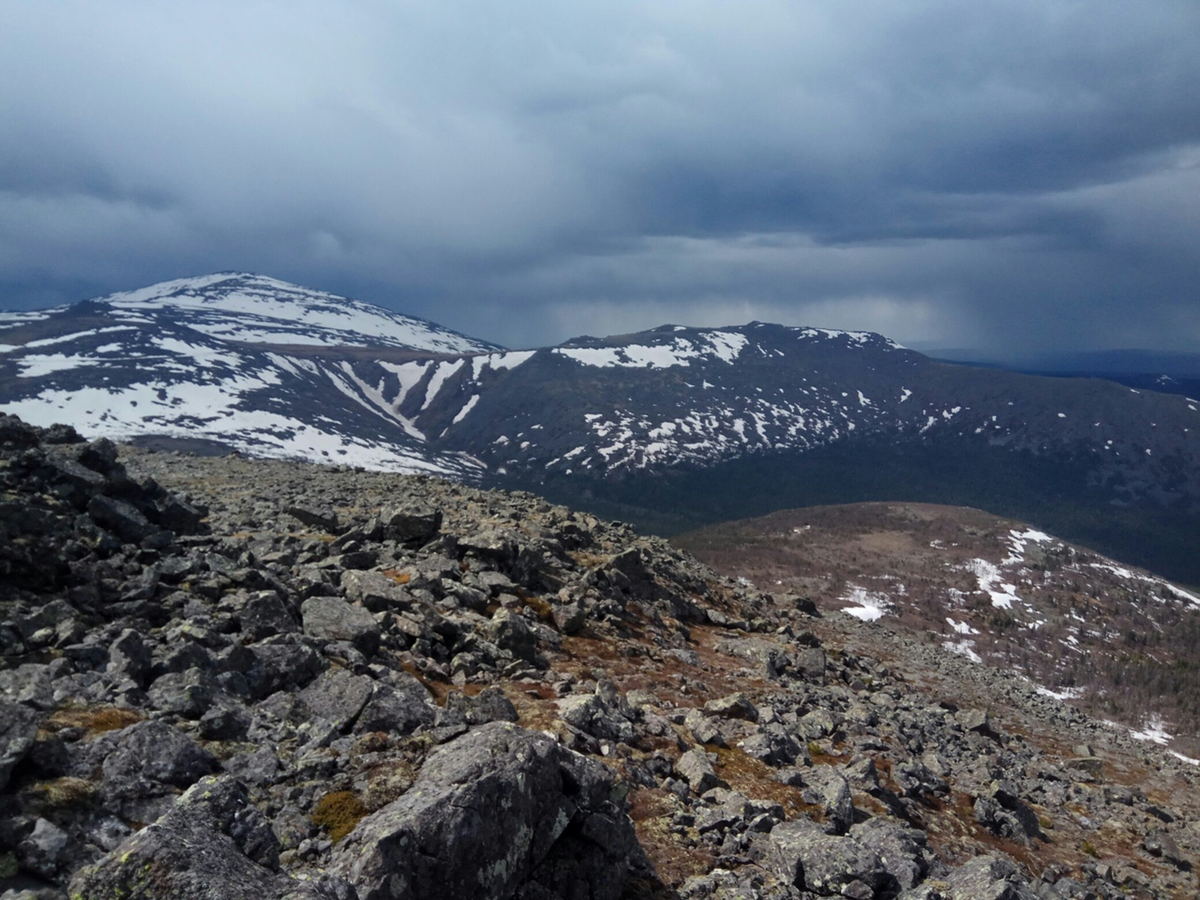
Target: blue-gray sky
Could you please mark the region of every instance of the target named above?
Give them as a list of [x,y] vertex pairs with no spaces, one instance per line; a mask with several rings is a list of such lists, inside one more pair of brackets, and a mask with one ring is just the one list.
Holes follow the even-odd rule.
[[511,346],[537,346],[580,334],[620,333],[668,322],[713,326],[756,320],[880,331],[912,346],[977,347],[996,354],[1118,347],[1196,350],[1200,345],[1200,8],[1196,0],[906,0],[741,0],[433,2],[412,0],[197,0],[9,0],[0,7],[0,307],[31,308],[216,270],[249,270],[369,300]]

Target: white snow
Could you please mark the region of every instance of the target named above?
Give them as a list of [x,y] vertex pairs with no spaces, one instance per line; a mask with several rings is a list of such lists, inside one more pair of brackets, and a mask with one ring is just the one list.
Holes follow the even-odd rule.
[[975,642],[968,639],[964,639],[958,642],[950,641],[946,641],[942,643],[943,648],[956,654],[961,655],[973,662],[978,663],[983,663],[982,658],[974,651]]
[[1151,742],[1162,745],[1166,744],[1173,739],[1172,735],[1165,730],[1165,723],[1160,716],[1153,716],[1144,723],[1143,730],[1131,732],[1131,737],[1136,740]]
[[1078,688],[1066,688],[1061,691],[1055,691],[1039,685],[1036,689],[1036,693],[1061,701],[1076,699],[1082,696],[1082,690]]
[[976,576],[980,590],[988,594],[994,608],[1011,609],[1013,601],[1021,601],[1017,594],[1015,585],[1002,581],[1002,576],[998,567],[994,564],[982,559],[976,558],[967,562],[964,567]]
[[68,355],[59,353],[26,356],[16,361],[22,370],[18,372],[18,377],[27,378],[39,377],[60,371],[71,370],[82,366],[95,364],[101,361],[95,357],[79,354]]
[[481,395],[475,393],[454,417],[451,424],[458,424],[466,417],[479,401]]
[[840,599],[844,602],[854,603],[858,605],[844,608],[842,612],[866,622],[876,621],[883,617],[891,605],[886,595],[870,591],[855,585],[848,585],[849,589],[848,593]]
[[153,310],[180,308],[195,312],[188,324],[200,332],[230,340],[253,343],[325,345],[365,345],[382,342],[389,345],[438,352],[469,352],[490,349],[485,343],[462,336],[421,320],[333,294],[304,288],[264,276],[234,273],[221,273],[165,282],[137,290],[110,295],[99,300],[115,309],[135,314]]
[[723,332],[710,332],[697,335],[694,339],[674,338],[669,343],[657,344],[631,344],[618,347],[592,348],[557,348],[552,352],[588,366],[605,368],[618,367],[663,369],[678,366],[690,366],[692,360],[711,355],[731,365],[748,343],[747,339],[740,334]]
[[421,408],[423,410],[427,409],[437,396],[447,379],[459,371],[466,361],[462,359],[452,361],[436,363],[432,376],[426,389],[425,398]]

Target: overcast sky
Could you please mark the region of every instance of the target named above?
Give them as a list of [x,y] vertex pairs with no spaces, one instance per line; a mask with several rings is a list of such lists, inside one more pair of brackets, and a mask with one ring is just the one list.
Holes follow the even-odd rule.
[[196,0],[5,0],[0,6],[0,307],[32,308],[217,270],[247,270],[358,297],[517,348],[674,323],[710,325],[765,321],[880,331],[903,343],[1014,354],[1053,347],[1200,350],[1200,4],[1195,0],[1044,0],[606,1]]

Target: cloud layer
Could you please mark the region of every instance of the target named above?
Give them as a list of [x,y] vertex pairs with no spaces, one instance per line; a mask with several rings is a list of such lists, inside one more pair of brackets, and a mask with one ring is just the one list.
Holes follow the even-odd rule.
[[7,4],[0,30],[0,306],[38,306],[213,270],[246,269],[353,295],[513,346],[543,344],[581,333],[619,333],[667,322],[717,325],[754,319],[882,331],[903,342],[978,347],[996,353],[1134,346],[1187,350],[1200,346],[1200,9],[1193,0],[1163,0],[1135,7],[1121,0],[830,2],[523,2],[519,4],[241,0],[183,4],[126,0],[104,3]]

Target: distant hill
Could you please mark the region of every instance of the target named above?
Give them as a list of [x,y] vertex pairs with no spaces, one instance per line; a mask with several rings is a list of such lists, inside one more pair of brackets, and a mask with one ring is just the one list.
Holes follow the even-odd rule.
[[1118,720],[1136,731],[1151,730],[1189,756],[1200,756],[1200,595],[1147,572],[1124,565],[1021,523],[967,508],[905,503],[865,503],[782,511],[760,518],[725,523],[676,537],[672,542],[728,576],[745,578],[765,590],[792,592],[811,598],[821,611],[906,627],[969,659],[1022,673],[1053,695],[1069,700],[1097,717]]

